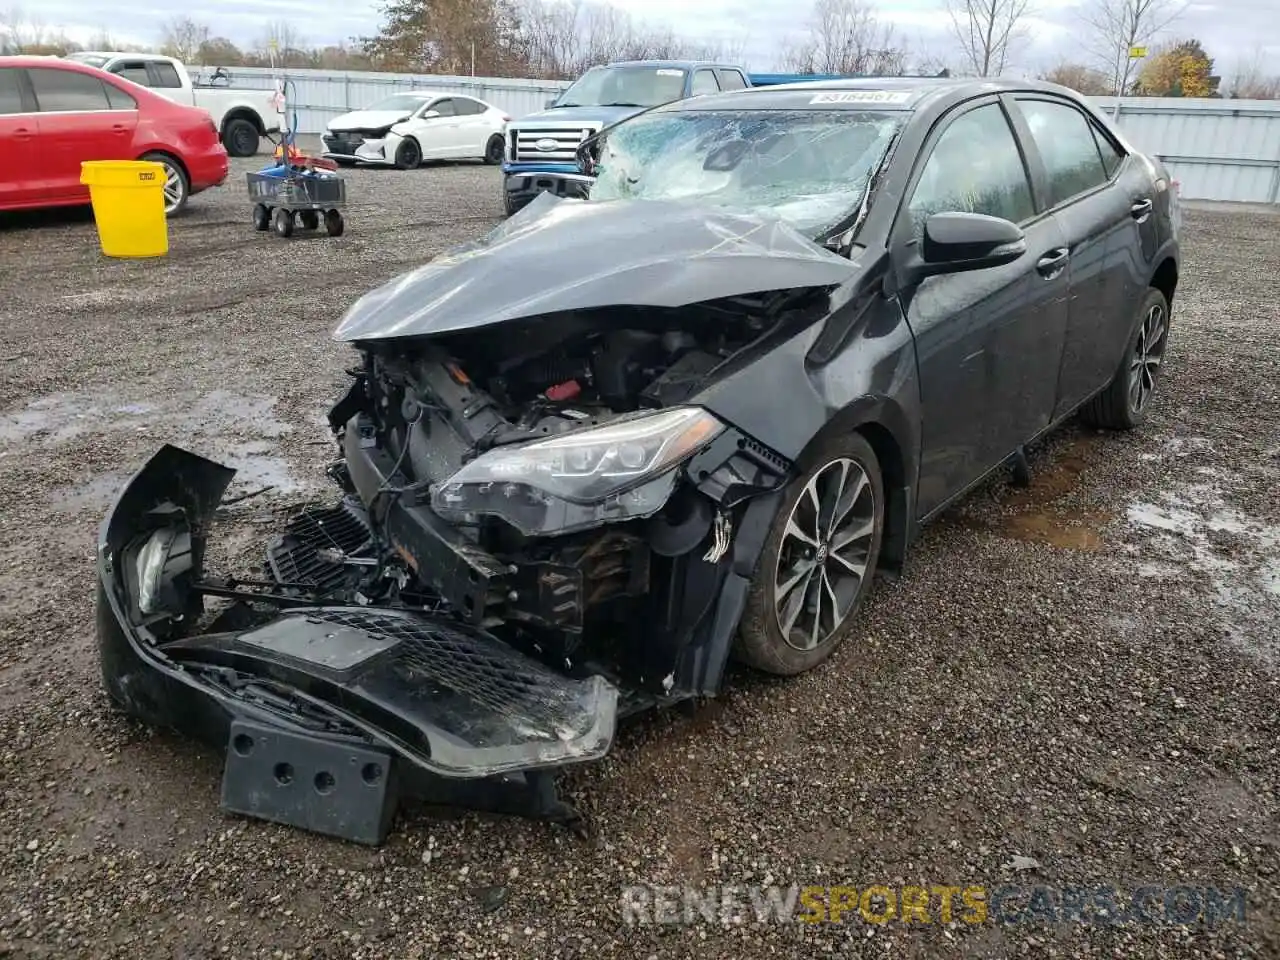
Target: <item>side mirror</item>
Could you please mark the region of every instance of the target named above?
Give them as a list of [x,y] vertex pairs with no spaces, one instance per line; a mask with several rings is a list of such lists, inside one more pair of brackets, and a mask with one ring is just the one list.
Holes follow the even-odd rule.
[[1023,256],[1027,250],[1024,233],[1017,225],[1005,219],[982,214],[959,212],[943,212],[932,215],[926,220],[923,238],[910,266],[913,280],[921,280],[928,276],[964,272],[1009,264]]
[[420,114],[420,119],[432,119],[440,116],[440,113],[436,110],[428,110]]
[[544,108],[549,109],[555,106],[559,98],[557,96],[556,98],[552,98],[545,101]]

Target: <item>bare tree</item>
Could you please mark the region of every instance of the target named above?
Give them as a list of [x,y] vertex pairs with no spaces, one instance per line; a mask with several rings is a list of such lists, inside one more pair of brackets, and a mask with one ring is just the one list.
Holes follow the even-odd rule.
[[305,51],[306,41],[290,22],[282,19],[267,23],[257,45],[257,52],[265,59],[271,59],[272,55],[277,63],[286,66],[299,65],[300,60],[306,60]]
[[963,54],[969,72],[983,78],[1001,75],[1010,62],[1011,49],[1025,36],[1023,21],[1029,10],[1029,0],[947,0],[947,6],[954,33]]
[[1106,74],[1092,67],[1076,63],[1062,62],[1051,69],[1040,74],[1040,79],[1066,86],[1085,96],[1106,96],[1112,92],[1111,80]]
[[1262,48],[1258,45],[1249,57],[1238,63],[1227,86],[1228,95],[1234,98],[1275,100],[1280,98],[1280,72],[1268,72],[1266,67],[1267,59]]
[[1179,17],[1185,10],[1190,0],[1091,0],[1083,9],[1082,18],[1091,33],[1095,56],[1099,64],[1110,76],[1112,92],[1122,96],[1129,92],[1130,82],[1134,75],[1134,64],[1129,55],[1130,48],[1144,46]]
[[210,29],[208,25],[196,21],[188,16],[174,17],[163,25],[161,52],[185,63],[192,63],[196,62],[201,49],[210,39]]
[[798,73],[818,73],[900,75],[905,72],[906,52],[904,45],[896,43],[892,26],[881,23],[874,7],[866,0],[815,0],[811,13],[806,37],[788,44],[783,55],[783,67]]

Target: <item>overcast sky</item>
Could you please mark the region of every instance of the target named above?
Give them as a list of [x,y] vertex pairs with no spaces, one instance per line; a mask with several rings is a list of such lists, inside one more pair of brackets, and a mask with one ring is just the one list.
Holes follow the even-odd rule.
[[[757,70],[773,68],[785,37],[804,35],[804,0],[612,0],[641,19],[669,25],[690,38],[734,41],[746,48],[748,65]],[[313,44],[337,43],[377,31],[379,19],[377,0],[190,0],[180,9],[240,45],[250,45],[262,34],[265,21],[284,18],[298,24],[302,38]],[[1199,38],[1215,61],[1216,71],[1228,77],[1238,63],[1261,53],[1270,73],[1280,68],[1280,3],[1276,0],[1193,0],[1169,34]],[[108,5],[99,0],[17,0],[30,11],[37,10],[45,25],[62,27],[77,40],[106,28],[116,38],[154,43],[161,23],[175,14],[175,6],[150,0]],[[1031,0],[1039,10],[1013,66],[1031,71],[1061,60],[1082,60],[1078,4],[1089,0]],[[883,0],[877,5],[883,18],[892,22],[911,50],[947,54],[949,23],[942,0]],[[0,0],[0,10],[12,4]]]

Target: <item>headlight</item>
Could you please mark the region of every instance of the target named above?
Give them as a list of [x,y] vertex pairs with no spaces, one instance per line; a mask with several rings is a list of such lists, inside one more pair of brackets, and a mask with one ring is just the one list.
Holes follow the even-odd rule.
[[690,407],[639,415],[533,443],[497,449],[478,457],[432,491],[431,506],[438,515],[453,522],[473,522],[478,516],[499,516],[527,535],[568,532],[604,522],[624,520],[653,515],[667,502],[675,483],[675,467],[710,442],[724,429],[723,423],[702,409]]

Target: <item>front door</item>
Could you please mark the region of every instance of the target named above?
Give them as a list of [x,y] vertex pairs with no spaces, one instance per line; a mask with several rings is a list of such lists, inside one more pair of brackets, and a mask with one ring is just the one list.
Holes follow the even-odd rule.
[[462,152],[464,135],[461,124],[465,118],[457,116],[453,98],[443,98],[431,104],[429,110],[438,113],[438,116],[425,120],[425,132],[422,145],[425,159],[444,159],[458,156]]
[[991,98],[962,106],[929,138],[895,233],[895,243],[903,254],[922,239],[925,221],[934,213],[956,211],[1000,216],[1022,226],[1028,250],[1019,260],[1003,266],[927,278],[913,289],[901,291],[903,309],[915,337],[921,388],[922,418],[917,514],[926,516],[987,473],[1048,424],[1053,411],[1068,308],[1068,251],[1057,219],[1038,212],[1025,162],[1002,104]]
[[94,75],[66,69],[35,67],[27,69],[39,112],[40,158],[50,193],[60,199],[81,198],[88,201],[88,190],[80,184],[82,162],[96,160],[131,160],[137,116],[135,111],[113,109],[105,84]]

